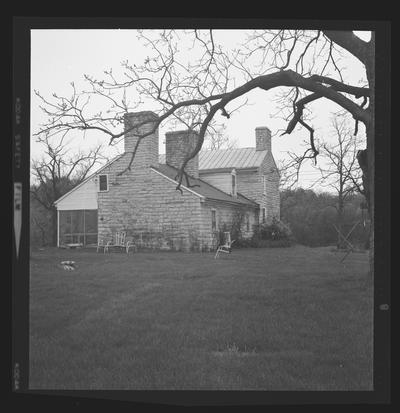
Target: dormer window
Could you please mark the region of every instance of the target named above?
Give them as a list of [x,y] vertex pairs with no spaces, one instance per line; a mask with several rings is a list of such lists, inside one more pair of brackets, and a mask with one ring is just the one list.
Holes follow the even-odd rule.
[[108,175],[106,174],[101,174],[103,175],[99,175],[98,183],[100,192],[104,192],[108,191]]
[[231,173],[232,186],[231,191],[232,196],[236,197],[237,196],[237,192],[236,171],[234,168]]

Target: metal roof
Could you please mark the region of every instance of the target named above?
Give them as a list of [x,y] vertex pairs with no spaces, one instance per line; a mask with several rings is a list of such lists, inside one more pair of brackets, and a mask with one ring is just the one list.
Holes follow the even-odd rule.
[[[199,152],[199,170],[207,170],[231,168],[235,168],[239,169],[246,168],[252,168],[259,167],[264,159],[268,151],[266,150],[258,151],[254,148],[238,148],[234,149],[204,150]],[[165,164],[165,154],[161,154],[159,157],[159,164]]]
[[[200,179],[190,177],[189,181],[191,185],[196,185],[191,189],[196,193],[205,197],[205,198],[239,204],[252,206],[253,207],[258,207],[257,203],[249,199],[238,193],[236,198],[206,182]],[[159,167],[151,167],[158,171],[167,177],[171,179],[175,180],[178,172],[178,169],[166,164],[159,164]],[[185,186],[184,181],[183,182],[183,186]]]

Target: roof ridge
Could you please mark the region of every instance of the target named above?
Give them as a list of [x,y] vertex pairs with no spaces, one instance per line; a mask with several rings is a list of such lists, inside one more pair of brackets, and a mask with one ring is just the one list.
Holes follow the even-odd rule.
[[248,149],[252,149],[257,150],[255,149],[257,148],[249,146],[251,147],[246,146],[248,147],[232,148],[228,148],[210,149],[203,149],[199,152],[211,152],[224,151],[237,150]]

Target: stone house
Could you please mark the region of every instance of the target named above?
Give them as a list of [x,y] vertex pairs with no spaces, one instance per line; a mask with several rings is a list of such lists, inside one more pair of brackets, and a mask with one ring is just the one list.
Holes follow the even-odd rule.
[[[165,136],[166,154],[158,155],[159,137],[158,129],[141,141],[130,170],[120,174],[128,166],[137,137],[128,132],[124,139],[124,153],[112,160],[55,202],[58,212],[58,245],[77,242],[85,245],[97,243],[97,239],[109,239],[115,231],[124,230],[139,243],[155,248],[179,250],[207,250],[215,248],[218,238],[218,231],[231,228],[234,222],[240,227],[242,238],[252,237],[255,224],[271,221],[273,217],[279,218],[279,174],[271,150],[271,131],[265,127],[255,128],[256,144],[253,148],[228,149],[211,151],[204,150],[187,164],[186,170],[189,176],[190,186],[183,179],[181,191],[177,191],[175,178],[183,160],[196,143],[198,134],[188,131],[167,132]],[[149,132],[158,116],[152,112],[147,111],[127,114],[124,119],[126,127],[140,123],[139,133]]]

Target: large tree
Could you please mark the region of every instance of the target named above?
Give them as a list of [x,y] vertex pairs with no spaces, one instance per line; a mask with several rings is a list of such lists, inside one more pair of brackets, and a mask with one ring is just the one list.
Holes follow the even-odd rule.
[[[375,32],[371,33],[370,41],[363,40],[350,31],[314,30],[258,30],[250,33],[241,45],[230,49],[223,46],[216,30],[150,30],[138,32],[139,39],[144,42],[150,53],[142,65],[123,62],[123,71],[121,75],[111,69],[105,72],[104,79],[97,79],[89,75],[84,75],[89,89],[77,92],[73,83],[73,96],[67,97],[54,94],[51,100],[36,92],[43,102],[43,108],[48,116],[48,121],[37,133],[64,133],[71,130],[94,130],[106,134],[112,144],[130,130],[123,130],[123,114],[144,106],[158,112],[159,117],[154,126],[154,130],[163,122],[177,121],[199,131],[198,143],[183,164],[177,177],[178,189],[185,174],[186,163],[201,150],[208,131],[218,123],[218,114],[229,119],[233,112],[245,103],[243,99],[256,88],[264,91],[281,90],[280,101],[290,112],[287,116],[287,124],[283,133],[289,134],[299,127],[305,128],[309,136],[309,148],[304,156],[315,160],[319,152],[314,139],[314,129],[307,116],[307,111],[315,110],[314,103],[327,98],[354,117],[356,135],[360,126],[364,125],[368,146],[359,150],[358,161],[363,173],[363,184],[371,219],[374,215],[374,196],[375,100]],[[357,84],[352,84],[344,79],[340,60],[341,56],[351,57],[365,68],[365,76],[359,79]],[[104,111],[90,112],[90,99],[104,99]],[[152,130],[138,138],[137,145],[152,132]],[[373,245],[373,231],[371,231],[371,245]],[[134,160],[134,151],[128,169]]]

